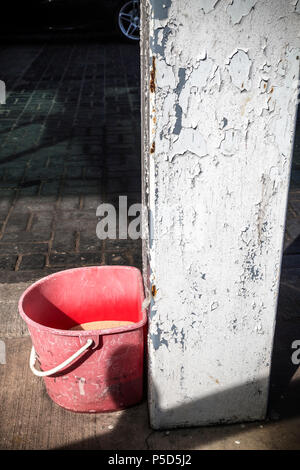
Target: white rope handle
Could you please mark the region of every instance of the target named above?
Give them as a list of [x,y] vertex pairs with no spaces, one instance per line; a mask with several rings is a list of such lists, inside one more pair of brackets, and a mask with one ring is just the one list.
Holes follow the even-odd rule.
[[93,344],[93,340],[92,339],[88,339],[86,344],[82,347],[75,353],[61,364],[47,371],[40,371],[35,368],[36,356],[36,352],[34,346],[32,346],[30,357],[30,368],[31,370],[34,374],[35,375],[39,377],[44,377],[52,375],[62,370],[76,359],[86,350]]

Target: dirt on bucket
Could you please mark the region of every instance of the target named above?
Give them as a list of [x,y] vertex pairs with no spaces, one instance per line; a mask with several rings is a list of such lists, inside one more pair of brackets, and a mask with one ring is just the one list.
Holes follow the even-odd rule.
[[117,328],[134,324],[134,322],[128,321],[97,321],[93,322],[89,322],[80,324],[73,327],[69,330],[76,331],[82,331],[97,330],[101,330],[113,328]]

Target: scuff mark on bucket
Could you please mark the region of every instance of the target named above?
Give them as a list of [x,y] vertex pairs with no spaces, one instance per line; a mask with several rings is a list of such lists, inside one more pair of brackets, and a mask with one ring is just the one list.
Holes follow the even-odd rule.
[[85,394],[84,385],[85,387],[86,379],[84,378],[78,378],[78,380],[79,392],[81,396],[84,396]]

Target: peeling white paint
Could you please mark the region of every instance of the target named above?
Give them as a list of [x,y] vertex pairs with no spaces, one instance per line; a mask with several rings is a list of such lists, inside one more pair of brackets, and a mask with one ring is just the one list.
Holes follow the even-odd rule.
[[164,67],[160,67],[160,62],[163,62],[162,61],[158,59],[157,62],[157,67],[156,82],[158,87],[161,88],[169,88],[169,87],[173,89],[176,85],[176,83],[173,71],[171,66]]
[[242,91],[245,90],[249,90],[251,85],[251,81],[249,79],[250,71],[252,63],[248,56],[247,51],[241,50],[237,50],[230,58],[228,62],[229,66],[228,65],[228,70],[233,84]]
[[298,0],[296,0],[292,2],[294,6],[294,11],[299,14],[300,14],[300,1]]
[[[149,212],[143,216],[145,233],[150,233],[144,247],[145,277],[149,282],[148,289],[154,286],[157,293],[151,300],[149,327],[149,400],[151,423],[154,428],[260,419],[265,417],[284,224],[295,117],[300,54],[299,17],[290,3],[283,0],[245,1],[233,0],[226,10],[226,2],[200,2],[196,0],[171,0],[162,12],[159,0],[142,0],[144,28],[142,41],[144,132],[144,183],[143,196]],[[150,73],[153,68],[153,56],[156,65],[154,87],[150,90]],[[155,151],[149,152],[154,141]]]
[[231,2],[228,7],[227,10],[233,24],[237,24],[241,22],[242,18],[248,15],[257,2],[257,0],[231,0]]
[[233,129],[229,129],[225,131],[224,139],[221,143],[221,146],[220,146],[222,154],[226,156],[231,156],[236,155],[239,149],[241,139],[240,132],[241,131]]
[[207,153],[207,147],[206,142],[200,132],[196,127],[196,129],[192,128],[182,128],[179,138],[175,141],[173,145],[170,149],[168,153],[172,161],[175,155],[183,155],[187,152],[192,153],[201,157],[205,156]]
[[201,9],[203,9],[205,13],[209,13],[210,12],[214,9],[216,5],[219,1],[220,0],[199,0],[199,2],[198,2]]

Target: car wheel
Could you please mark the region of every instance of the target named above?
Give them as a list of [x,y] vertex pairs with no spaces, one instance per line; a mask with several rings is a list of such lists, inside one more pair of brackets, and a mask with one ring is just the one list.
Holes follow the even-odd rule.
[[123,38],[132,41],[138,41],[140,37],[140,4],[139,0],[131,0],[127,2],[123,1],[118,11],[118,23],[119,31]]

